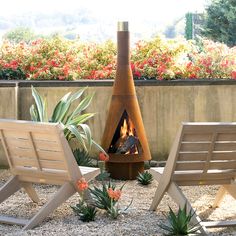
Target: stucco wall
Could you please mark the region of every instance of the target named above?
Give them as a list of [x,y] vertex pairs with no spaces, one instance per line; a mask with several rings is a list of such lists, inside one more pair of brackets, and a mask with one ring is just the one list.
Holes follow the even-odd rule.
[[[166,158],[177,130],[181,121],[222,121],[227,122],[236,121],[236,83],[233,81],[220,81],[180,82],[167,82],[163,81],[143,82],[138,81],[136,84],[136,90],[139,103],[153,159],[158,160]],[[94,93],[94,97],[91,104],[86,112],[95,112],[96,114],[89,123],[94,138],[99,144],[103,132],[112,92],[112,81],[100,81],[88,83],[84,82],[67,83],[57,83],[53,82],[45,83],[33,83],[40,93],[47,98],[49,115],[53,108],[61,97],[66,93],[70,91],[76,91],[81,87],[89,86],[84,95]],[[0,92],[1,98],[0,105],[0,118],[17,118],[17,112],[20,119],[30,119],[29,112],[29,108],[33,101],[31,94],[30,84],[25,82],[19,83],[18,110],[15,101],[15,87],[0,87]],[[4,157],[1,152],[0,165],[5,165]]]

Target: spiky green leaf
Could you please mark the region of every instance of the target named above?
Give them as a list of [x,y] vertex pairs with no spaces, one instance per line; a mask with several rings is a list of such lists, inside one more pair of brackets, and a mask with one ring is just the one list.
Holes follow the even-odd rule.
[[93,95],[89,96],[88,96],[83,99],[79,104],[75,110],[69,115],[69,120],[73,119],[76,116],[86,109],[90,104],[92,100],[93,96]]
[[64,118],[65,117],[67,112],[68,112],[71,105],[71,97],[70,99],[71,92],[68,93],[61,98],[61,99],[56,106],[53,112],[53,114],[51,120],[51,121],[56,122],[62,122]]
[[48,121],[45,118],[45,107],[44,105],[45,103],[42,98],[34,87],[32,85],[31,89],[32,87],[32,95],[34,99],[36,106],[36,107],[39,117],[40,120],[38,121],[44,122]]
[[88,113],[81,115],[67,122],[67,125],[76,125],[81,124],[85,122],[89,119],[94,116],[94,113]]
[[170,207],[169,208],[169,213],[167,217],[168,223],[169,224],[159,224],[159,227],[167,231],[168,233],[168,235],[187,235],[191,233],[195,233],[199,230],[201,226],[200,227],[199,223],[195,225],[194,226],[190,225],[190,222],[195,213],[196,212],[189,211],[191,212],[187,212],[187,208],[186,203],[182,210],[180,206],[176,215]]
[[87,148],[84,141],[83,136],[82,138],[81,134],[78,130],[76,126],[72,125],[66,125],[66,129],[70,130],[70,131],[77,139],[84,149],[86,152],[87,150]]
[[87,88],[86,86],[85,88],[83,88],[76,92],[71,96],[71,102],[72,102],[80,98],[84,92]]
[[104,153],[106,153],[106,151],[97,143],[92,139],[92,145],[93,145],[100,151]]
[[85,151],[78,148],[74,150],[73,149],[73,154],[78,165],[79,166],[94,166],[93,163],[93,159],[88,152],[85,152]]
[[86,139],[88,143],[88,144],[90,150],[92,143],[91,131],[88,125],[86,124],[79,124],[78,127],[81,127],[84,133],[86,138],[84,139]]
[[33,104],[30,108],[30,111],[31,119],[36,122],[39,121],[40,121],[39,115],[37,110]]

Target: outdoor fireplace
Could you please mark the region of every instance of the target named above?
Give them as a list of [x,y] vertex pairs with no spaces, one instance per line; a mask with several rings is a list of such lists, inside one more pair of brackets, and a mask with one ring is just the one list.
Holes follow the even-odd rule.
[[124,111],[116,130],[109,148],[108,153],[125,154],[137,154],[141,152],[141,147],[134,125],[128,115],[126,111]]
[[102,141],[102,146],[109,155],[109,160],[106,164],[107,171],[110,173],[112,178],[117,179],[135,179],[139,172],[144,172],[144,160],[151,160],[151,156],[144,128],[141,114],[136,95],[130,62],[130,52],[128,22],[118,22],[117,43],[118,44],[117,49],[118,53],[117,58],[117,63],[116,76],[113,87],[113,92]]

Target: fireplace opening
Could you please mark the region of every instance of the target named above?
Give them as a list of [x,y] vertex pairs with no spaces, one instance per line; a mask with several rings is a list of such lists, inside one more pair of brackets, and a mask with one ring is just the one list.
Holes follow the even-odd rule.
[[122,115],[115,132],[109,148],[107,153],[124,154],[124,155],[131,154],[141,154],[142,150],[140,142],[134,125],[128,114],[125,109]]

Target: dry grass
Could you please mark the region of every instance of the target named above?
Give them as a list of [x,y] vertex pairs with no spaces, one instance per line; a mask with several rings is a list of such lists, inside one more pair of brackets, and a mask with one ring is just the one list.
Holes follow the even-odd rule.
[[[22,227],[18,226],[0,225],[0,235],[77,235],[105,235],[109,236],[132,235],[136,235],[140,236],[145,235],[149,236],[153,235],[163,235],[163,231],[158,227],[158,223],[165,220],[163,213],[168,213],[168,205],[177,210],[177,207],[170,198],[166,194],[155,212],[147,211],[150,205],[157,185],[155,181],[150,185],[145,187],[141,186],[135,181],[127,181],[123,190],[123,194],[120,203],[124,208],[133,198],[133,202],[127,214],[121,216],[116,220],[111,219],[105,214],[100,211],[94,222],[84,223],[79,220],[74,214],[69,205],[75,205],[78,201],[80,195],[75,195],[53,212],[46,220],[33,230],[29,230],[24,232],[21,231]],[[236,202],[231,196],[226,196],[220,208],[214,209],[210,207],[214,199],[218,187],[184,187],[183,190],[186,195],[201,218],[210,220],[223,219],[234,219],[236,211]],[[23,191],[18,192],[12,196],[6,201],[0,205],[0,214],[17,216],[27,218],[36,212],[46,201],[49,195],[55,193],[59,187],[47,185],[35,185],[37,191],[41,200],[39,205],[32,203]],[[236,235],[236,227],[210,229],[209,235]],[[0,170],[0,188],[10,175],[9,171],[5,170]],[[118,186],[122,185],[124,181],[116,181]],[[99,182],[94,182],[94,184],[99,185]]]

